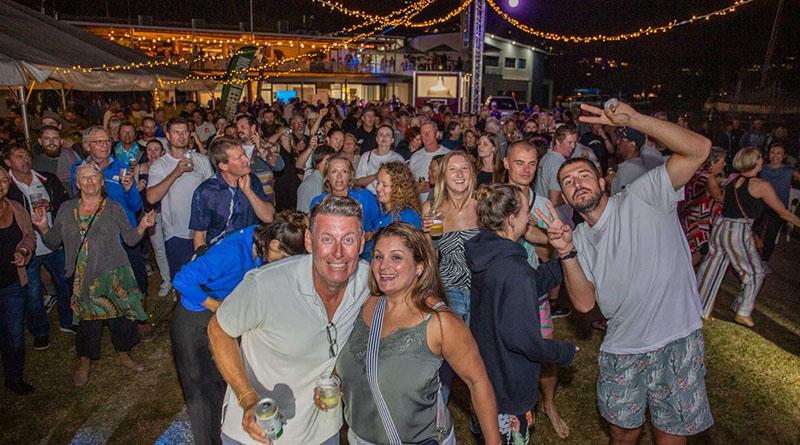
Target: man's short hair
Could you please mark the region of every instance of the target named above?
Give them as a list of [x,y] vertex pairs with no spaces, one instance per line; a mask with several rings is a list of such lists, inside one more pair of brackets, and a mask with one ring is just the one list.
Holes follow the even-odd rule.
[[576,135],[579,133],[576,127],[570,124],[564,124],[559,127],[555,130],[554,137],[555,140],[560,142],[564,140],[568,136],[573,134]]
[[236,115],[235,121],[237,124],[239,120],[243,119],[247,119],[250,126],[256,125],[257,121],[254,117],[248,114],[241,114],[237,116]]
[[522,149],[528,151],[533,151],[538,153],[534,145],[524,140],[520,140],[509,144],[506,153],[506,157],[510,157],[512,150],[518,149]]
[[135,133],[136,129],[134,125],[134,124],[129,121],[125,121],[121,123],[119,127],[120,131],[123,127],[129,127],[134,130]]
[[363,214],[361,206],[358,202],[353,199],[348,197],[328,196],[312,207],[310,215],[310,230],[313,234],[317,216],[323,215],[349,217],[357,217],[360,228],[363,220]]
[[101,131],[107,132],[107,131],[104,127],[97,125],[93,126],[91,126],[85,129],[82,133],[82,143],[85,147],[87,144],[87,139],[94,133]]
[[565,161],[559,168],[557,172],[557,180],[560,186],[561,182],[560,174],[563,169],[571,165],[582,163],[588,166],[589,168],[598,179],[602,177],[596,165],[590,160],[586,158],[578,157],[580,158],[572,158]]
[[312,167],[316,169],[320,167],[320,165],[326,157],[336,152],[333,148],[328,145],[321,145],[316,148],[313,154],[312,159]]
[[219,163],[224,162],[228,160],[228,150],[233,148],[242,146],[242,142],[236,139],[226,137],[216,138],[210,145],[209,150],[211,161],[217,171]]
[[148,116],[146,116],[141,120],[141,124],[143,127],[145,123],[149,121],[151,121],[155,124],[157,124],[156,120],[152,117]]
[[188,121],[183,117],[177,116],[179,117],[174,117],[168,120],[167,125],[166,123],[167,128],[166,129],[167,133],[171,132],[172,127],[176,125],[186,125],[188,128]]

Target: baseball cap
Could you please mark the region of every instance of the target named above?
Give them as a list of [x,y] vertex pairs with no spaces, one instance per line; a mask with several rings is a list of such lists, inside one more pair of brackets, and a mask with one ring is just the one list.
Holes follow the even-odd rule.
[[646,136],[642,133],[630,127],[622,127],[617,133],[620,138],[627,139],[631,141],[636,145],[637,149],[641,148],[645,142]]

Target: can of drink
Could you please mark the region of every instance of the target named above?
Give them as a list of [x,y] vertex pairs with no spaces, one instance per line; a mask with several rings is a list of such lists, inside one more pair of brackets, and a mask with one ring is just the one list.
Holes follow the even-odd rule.
[[282,434],[282,417],[279,411],[276,401],[270,398],[264,398],[257,403],[254,410],[257,423],[266,431],[268,437],[272,440],[279,438]]

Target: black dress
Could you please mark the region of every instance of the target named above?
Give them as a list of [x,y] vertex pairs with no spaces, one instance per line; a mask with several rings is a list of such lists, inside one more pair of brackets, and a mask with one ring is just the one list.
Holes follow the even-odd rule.
[[298,175],[298,171],[295,167],[297,156],[282,148],[281,147],[280,154],[284,162],[285,167],[282,171],[275,174],[277,178],[275,182],[275,202],[277,211],[288,210],[295,210],[297,206],[297,193],[299,186],[302,181]]

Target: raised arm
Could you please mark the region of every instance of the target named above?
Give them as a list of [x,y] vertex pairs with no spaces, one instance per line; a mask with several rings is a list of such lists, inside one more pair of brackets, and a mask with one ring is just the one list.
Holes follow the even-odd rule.
[[675,190],[685,185],[706,159],[710,151],[711,141],[699,134],[673,123],[639,113],[630,106],[620,101],[603,109],[586,104],[581,104],[581,109],[594,115],[586,115],[579,118],[581,122],[620,126],[629,126],[659,141],[674,153],[667,162],[667,171]]

